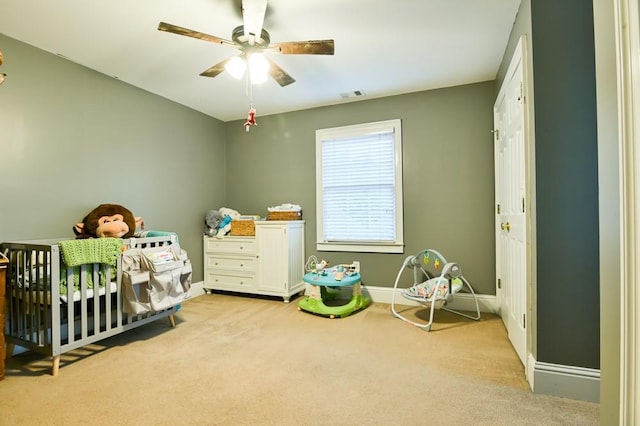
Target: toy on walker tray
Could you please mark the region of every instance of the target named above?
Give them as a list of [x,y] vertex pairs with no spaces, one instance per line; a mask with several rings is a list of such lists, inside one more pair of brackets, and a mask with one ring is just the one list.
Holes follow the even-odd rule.
[[[309,285],[309,295],[299,302],[299,309],[312,313],[333,318],[339,317],[343,318],[358,310],[365,308],[371,301],[362,295],[361,284],[361,277],[359,271],[359,266],[356,262],[350,265],[338,265],[334,267],[328,267],[328,262],[324,261],[318,262],[315,257],[311,256],[308,261],[306,267],[307,272],[302,280]],[[340,293],[339,287],[353,286],[351,301],[341,306],[329,306],[324,302],[329,302],[337,298]]]

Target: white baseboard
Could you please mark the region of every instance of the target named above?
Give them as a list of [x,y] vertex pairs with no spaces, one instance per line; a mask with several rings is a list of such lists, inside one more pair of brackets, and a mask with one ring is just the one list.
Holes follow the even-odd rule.
[[526,378],[531,390],[533,391],[534,389],[534,372],[535,368],[536,360],[530,352],[527,357],[526,374]]
[[[391,304],[394,292],[394,288],[385,287],[363,286],[363,294],[370,298],[372,302],[385,303]],[[446,305],[454,310],[467,311],[475,311],[475,303],[472,295],[468,293],[457,293],[454,297],[452,301]],[[478,300],[478,305],[481,312],[494,313],[498,313],[497,299],[495,295],[486,295],[478,294],[476,296]],[[400,289],[395,289],[395,303],[401,305],[418,306],[418,303],[407,299],[402,296]]]
[[202,295],[205,294],[204,288],[203,286],[204,282],[202,281],[198,281],[200,282],[192,283],[190,288],[191,298],[197,297]]
[[528,372],[529,382],[532,388],[535,393],[550,395],[572,399],[600,403],[600,370],[580,367],[554,364],[542,362],[538,362],[530,355]]

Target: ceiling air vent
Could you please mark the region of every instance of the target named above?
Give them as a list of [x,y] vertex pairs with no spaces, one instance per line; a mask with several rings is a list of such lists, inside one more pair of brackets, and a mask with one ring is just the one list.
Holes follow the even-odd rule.
[[340,96],[344,99],[360,97],[365,95],[364,92],[363,92],[359,90],[355,90],[357,91],[341,93]]

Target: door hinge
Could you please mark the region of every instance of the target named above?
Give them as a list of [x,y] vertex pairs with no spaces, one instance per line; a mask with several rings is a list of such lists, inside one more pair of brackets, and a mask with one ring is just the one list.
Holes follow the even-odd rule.
[[500,214],[500,204],[497,204],[497,209],[496,207],[497,214]]
[[499,278],[498,277],[497,284],[498,289],[501,289],[501,279]]
[[492,129],[491,132],[492,133],[494,134],[495,141],[499,141],[500,137],[499,136],[499,129]]
[[525,199],[523,196],[522,201],[522,211],[524,214],[525,210]]
[[526,314],[523,314],[523,328],[526,329]]

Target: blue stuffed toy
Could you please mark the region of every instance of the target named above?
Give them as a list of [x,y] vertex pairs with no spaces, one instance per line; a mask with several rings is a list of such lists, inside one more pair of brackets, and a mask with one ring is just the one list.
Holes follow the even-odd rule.
[[230,231],[232,217],[227,215],[222,220],[219,225],[218,230],[217,236],[220,237],[224,236],[224,235]]

